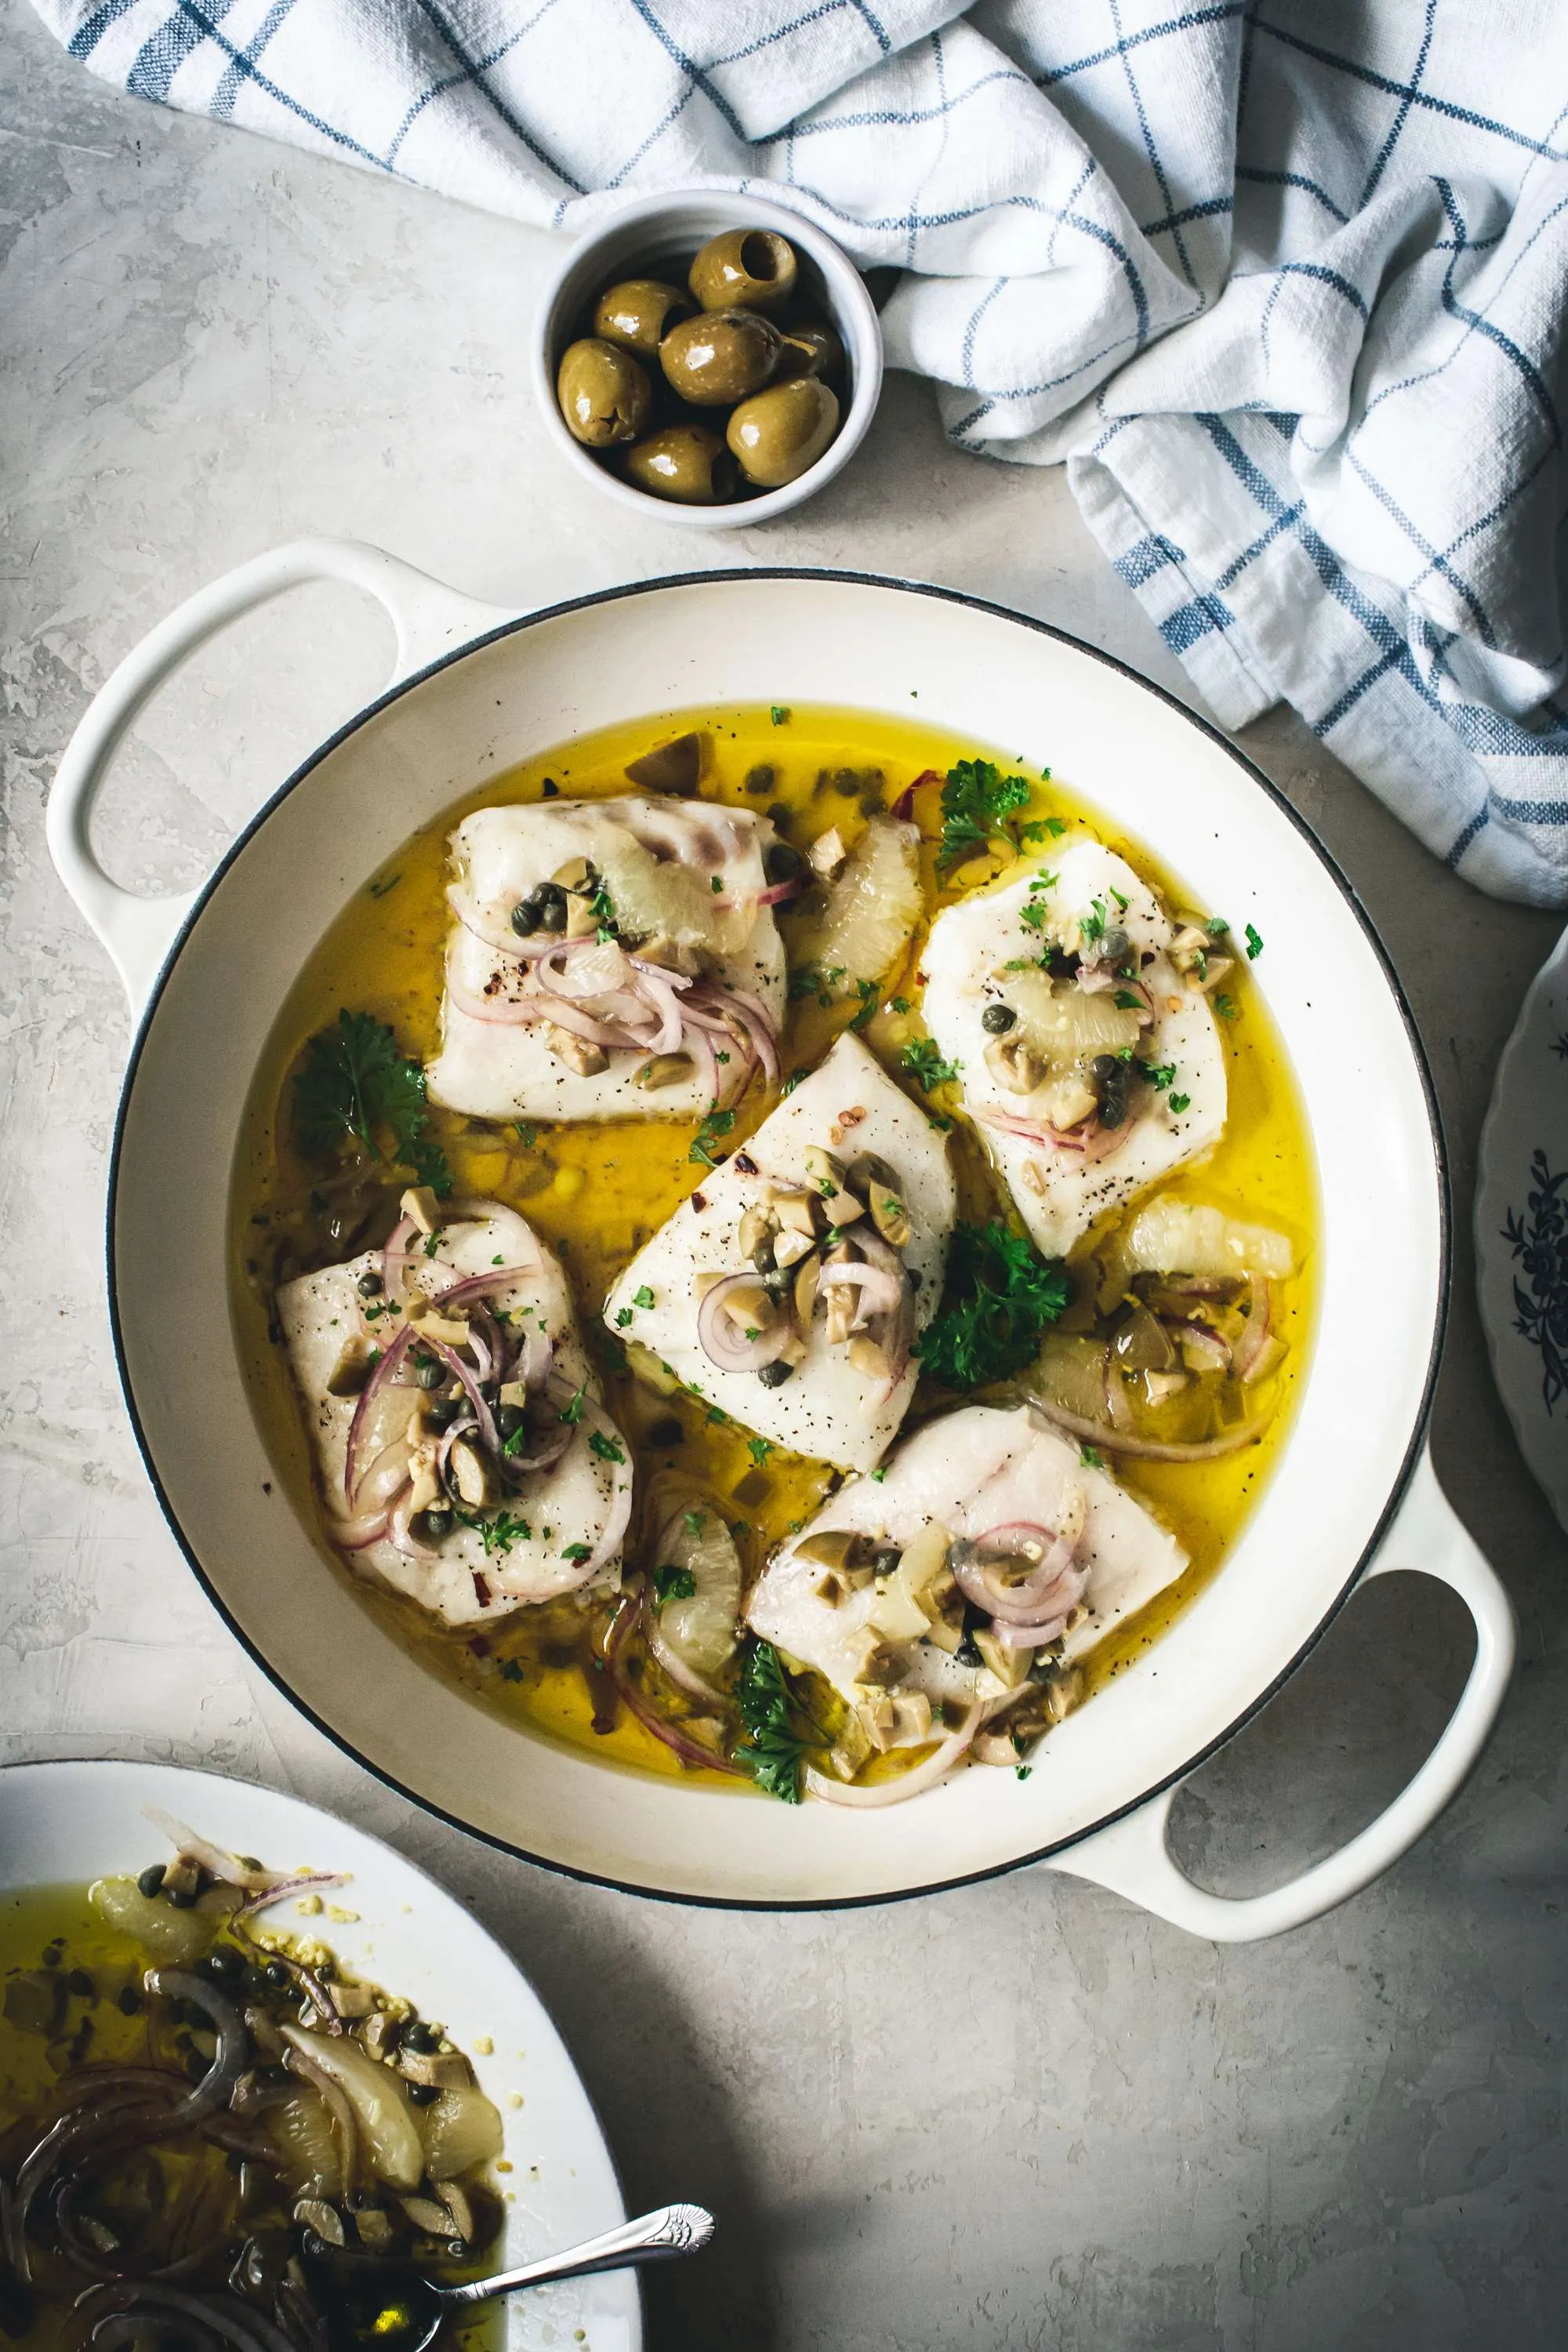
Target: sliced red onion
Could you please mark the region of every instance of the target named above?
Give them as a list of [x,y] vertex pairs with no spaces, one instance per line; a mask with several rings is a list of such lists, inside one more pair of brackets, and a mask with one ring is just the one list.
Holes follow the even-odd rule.
[[498,1025],[523,1025],[540,1017],[530,1003],[500,995],[493,997],[476,993],[460,982],[448,971],[447,981],[447,994],[452,1003],[470,1018]]
[[[473,1358],[476,1377],[482,1387],[491,1384],[495,1377],[496,1353],[491,1342],[496,1328],[481,1308],[469,1315],[467,1345]],[[486,1333],[479,1319],[489,1325],[489,1337]]]
[[680,1050],[684,1030],[681,992],[692,984],[684,976],[671,975],[635,956],[631,957],[637,990],[659,1014],[660,1027],[648,1043],[649,1052],[668,1054]]
[[514,1486],[525,1478],[552,1469],[567,1452],[575,1432],[574,1424],[560,1421],[542,1435],[534,1450],[525,1453],[508,1454],[503,1446],[500,1460],[502,1475]]
[[667,1675],[689,1694],[721,1707],[728,1704],[723,1696],[683,1659],[660,1629],[657,1609],[645,1611],[644,1633],[649,1649]]
[[475,1374],[448,1344],[427,1334],[420,1343],[433,1352],[460,1383],[473,1409],[483,1444],[490,1453],[500,1453],[500,1441],[491,1412]]
[[394,1504],[388,1515],[387,1537],[396,1549],[406,1556],[426,1563],[434,1563],[440,1556],[420,1542],[411,1530],[413,1489],[411,1485],[404,1495]]
[[331,1539],[339,1549],[351,1551],[363,1549],[385,1538],[388,1528],[389,1511],[384,1510],[362,1513],[347,1519],[331,1514],[328,1530]]
[[521,1338],[516,1375],[524,1387],[531,1391],[542,1388],[549,1379],[554,1353],[554,1343],[542,1325],[535,1318],[531,1320]]
[[443,1309],[484,1297],[491,1291],[527,1280],[539,1271],[542,1264],[542,1255],[536,1255],[532,1263],[492,1268],[449,1284],[434,1295]]
[[756,895],[754,902],[758,907],[773,907],[791,900],[801,894],[806,887],[807,877],[804,869],[789,880],[772,886]]
[[472,1416],[464,1416],[451,1424],[441,1435],[437,1450],[436,1473],[438,1482],[445,1486],[447,1472],[452,1449],[458,1438],[474,1434],[479,1425]]
[[897,1300],[885,1328],[877,1335],[889,1364],[889,1384],[885,1393],[890,1396],[908,1366],[917,1328],[915,1292],[904,1260],[868,1221],[859,1221],[853,1237],[868,1263],[896,1279],[899,1288]]
[[159,1807],[149,1803],[142,1806],[143,1816],[169,1840],[179,1856],[200,1864],[213,1878],[256,1895],[278,1888],[287,1874],[244,1861],[215,1844]]
[[789,1318],[780,1314],[752,1340],[741,1336],[728,1315],[725,1303],[742,1285],[755,1285],[759,1277],[749,1272],[741,1272],[724,1277],[709,1288],[699,1307],[697,1329],[700,1344],[711,1361],[729,1372],[754,1372],[781,1357],[793,1337]]
[[992,1633],[1002,1646],[1011,1649],[1035,1649],[1060,1638],[1066,1630],[1070,1611],[1081,1597],[1081,1588],[1065,1605],[1062,1613],[1035,1623],[1023,1623],[998,1617],[993,1619]]
[[660,1715],[636,1685],[624,1663],[624,1651],[644,1612],[642,1596],[626,1596],[605,1644],[605,1661],[627,1709],[650,1734],[689,1764],[738,1778],[748,1777],[741,1767],[695,1742]]
[[381,1450],[363,1473],[354,1495],[359,1516],[384,1511],[409,1477],[410,1448],[406,1435],[400,1435]]
[[[967,1599],[996,1619],[1026,1623],[1074,1606],[1084,1580],[1075,1567],[1072,1543],[1042,1526],[1017,1523],[994,1530],[973,1545],[956,1544],[951,1549],[949,1563],[955,1580]],[[1026,1545],[1039,1553],[1028,1576],[1010,1580],[1001,1573],[1003,1559],[1027,1555]],[[1067,1597],[1065,1588],[1076,1576],[1079,1590]],[[983,1545],[993,1556],[983,1557]]]
[[1137,1123],[1131,1116],[1117,1129],[1104,1129],[1095,1118],[1080,1128],[1060,1130],[988,1106],[975,1108],[972,1115],[980,1125],[1034,1143],[1079,1155],[1088,1165],[1110,1157],[1128,1140]]
[[1266,1421],[1247,1423],[1210,1440],[1187,1443],[1157,1441],[1129,1433],[1063,1410],[1049,1399],[1037,1395],[1033,1402],[1037,1410],[1061,1430],[1087,1444],[1131,1457],[1171,1462],[1195,1462],[1223,1457],[1256,1441],[1261,1434]]
[[268,1874],[269,1884],[250,1895],[235,1916],[240,1917],[255,1914],[288,1898],[344,1883],[349,1874],[300,1871],[290,1875]]
[[1234,1368],[1244,1384],[1250,1383],[1258,1374],[1270,1332],[1273,1315],[1273,1296],[1271,1285],[1265,1277],[1250,1277],[1248,1284],[1248,1306],[1242,1330],[1234,1351]]
[[772,1013],[761,999],[747,992],[726,987],[723,993],[738,1010],[752,1045],[762,1062],[768,1085],[777,1084],[780,1071],[777,1049],[777,1033]]
[[360,1456],[369,1425],[369,1416],[374,1401],[391,1380],[408,1349],[412,1338],[411,1328],[405,1322],[388,1346],[363,1389],[349,1427],[344,1463],[344,1493],[351,1505],[356,1498],[362,1466]]
[[942,1741],[930,1757],[896,1778],[863,1787],[847,1783],[808,1763],[804,1777],[806,1792],[826,1801],[848,1808],[868,1810],[902,1802],[938,1785],[961,1759],[984,1718],[986,1710],[983,1702],[974,1702],[960,1727]]

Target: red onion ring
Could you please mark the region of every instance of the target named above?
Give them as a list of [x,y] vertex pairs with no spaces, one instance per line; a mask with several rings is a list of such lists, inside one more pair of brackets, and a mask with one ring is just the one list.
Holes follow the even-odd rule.
[[629,1594],[624,1597],[605,1640],[604,1654],[606,1666],[627,1709],[648,1732],[687,1763],[733,1777],[747,1778],[742,1768],[690,1740],[657,1711],[636,1686],[624,1664],[624,1650],[644,1611],[644,1595]]
[[1273,1314],[1273,1295],[1271,1286],[1266,1277],[1248,1277],[1248,1303],[1242,1333],[1233,1352],[1234,1368],[1244,1384],[1250,1383],[1257,1376],[1270,1332]]
[[362,1474],[355,1493],[355,1503],[363,1513],[384,1510],[408,1480],[411,1450],[406,1433],[400,1434],[381,1450]]
[[975,1701],[959,1727],[943,1739],[929,1758],[894,1779],[862,1787],[845,1783],[808,1763],[804,1777],[806,1792],[826,1801],[848,1808],[868,1810],[901,1802],[939,1784],[960,1760],[984,1721],[986,1711],[984,1702]]
[[728,1704],[723,1695],[685,1662],[659,1628],[657,1611],[648,1610],[645,1612],[643,1631],[647,1646],[667,1675],[688,1693],[721,1707]]
[[759,1278],[750,1271],[732,1274],[711,1286],[700,1304],[696,1332],[705,1354],[721,1369],[733,1372],[754,1372],[781,1357],[794,1334],[788,1317],[780,1315],[753,1339],[730,1339],[726,1333],[733,1328],[725,1311],[725,1301],[742,1285],[754,1285]]
[[819,1276],[819,1286],[857,1286],[861,1292],[859,1322],[874,1316],[895,1314],[902,1298],[905,1286],[901,1279],[897,1280],[881,1265],[869,1264],[834,1263],[822,1265]]
[[387,1539],[405,1556],[426,1563],[434,1563],[440,1556],[424,1545],[411,1532],[413,1489],[411,1486],[393,1506],[388,1515]]
[[475,1375],[448,1344],[427,1334],[419,1343],[434,1353],[460,1383],[475,1413],[482,1441],[489,1451],[495,1454],[500,1451],[500,1441],[491,1412]]
[[1002,1646],[1012,1649],[1033,1649],[1060,1638],[1067,1629],[1070,1611],[1081,1597],[1081,1585],[1067,1602],[1061,1613],[1034,1623],[1024,1623],[997,1617],[993,1620],[992,1634]]
[[1231,1368],[1233,1352],[1222,1338],[1206,1325],[1194,1319],[1184,1320],[1180,1328],[1180,1339],[1184,1353],[1190,1344],[1206,1361],[1206,1369],[1223,1373]]
[[[752,902],[759,907],[771,907],[788,902],[802,893],[806,886],[806,877],[804,870],[786,882],[772,886],[757,895]],[[747,902],[731,901],[731,905]]]
[[434,1295],[443,1307],[462,1304],[470,1299],[479,1299],[493,1289],[526,1280],[538,1272],[542,1265],[542,1255],[537,1253],[531,1263],[487,1269],[477,1275],[456,1280]]
[[388,1531],[389,1512],[384,1509],[378,1512],[367,1512],[345,1519],[330,1513],[328,1533],[334,1545],[346,1551],[364,1549],[384,1538]]
[[[1085,1578],[1075,1569],[1073,1546],[1064,1538],[1039,1525],[1015,1523],[994,1531],[972,1546],[952,1546],[948,1561],[954,1578],[966,1598],[994,1618],[1026,1624],[1075,1605]],[[1037,1546],[1041,1556],[1027,1576],[1012,1581],[1002,1578],[1000,1547],[1006,1544]],[[996,1548],[1000,1556],[990,1560],[980,1558],[981,1544]],[[1066,1588],[1077,1576],[1079,1590],[1067,1598]]]
[[1110,1428],[1100,1423],[1068,1412],[1043,1395],[1031,1400],[1036,1409],[1057,1427],[1088,1444],[1135,1458],[1184,1463],[1220,1458],[1258,1440],[1268,1416],[1212,1439],[1184,1444],[1152,1440]]
[[447,992],[451,1003],[468,1017],[494,1025],[525,1025],[539,1016],[518,1000],[500,995],[494,997],[477,995],[448,971],[447,977]]
[[343,1478],[345,1497],[352,1503],[355,1500],[361,1475],[360,1457],[373,1401],[389,1381],[408,1349],[412,1339],[411,1328],[405,1323],[390,1342],[362,1391],[350,1424],[346,1446]]
[[382,1255],[383,1295],[395,1306],[404,1303],[406,1270],[413,1255],[407,1245],[419,1231],[413,1217],[405,1215],[400,1218],[384,1245]]

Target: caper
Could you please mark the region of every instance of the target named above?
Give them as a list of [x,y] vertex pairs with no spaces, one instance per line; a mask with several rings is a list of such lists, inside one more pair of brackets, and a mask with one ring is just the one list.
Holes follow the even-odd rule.
[[461,1412],[465,1401],[460,1397],[435,1397],[424,1407],[423,1418],[428,1427],[440,1431],[449,1427]]
[[503,1438],[510,1437],[526,1428],[527,1415],[523,1408],[512,1403],[500,1405],[496,1414],[497,1428]]
[[757,1377],[762,1385],[770,1389],[780,1387],[793,1377],[795,1367],[783,1359],[778,1359],[759,1368]]
[[423,1391],[429,1391],[442,1387],[447,1381],[447,1373],[445,1365],[433,1355],[419,1353],[415,1357],[415,1378],[416,1385]]
[[656,359],[660,341],[670,327],[693,315],[695,306],[689,297],[679,288],[656,278],[633,278],[610,286],[599,298],[593,316],[595,335],[640,358]]
[[902,1554],[897,1546],[882,1546],[873,1552],[871,1565],[875,1572],[880,1576],[889,1576],[897,1571]]
[[121,1988],[116,1997],[117,2005],[123,2014],[129,2017],[140,2013],[142,2006],[142,1997],[139,1987],[129,1983]]
[[746,793],[761,797],[773,790],[776,780],[776,771],[770,763],[757,763],[748,770],[744,782]]
[[409,2100],[418,2107],[432,2105],[439,2095],[438,2087],[434,2084],[413,2083],[405,2085]]
[[831,390],[816,378],[803,377],[776,384],[740,402],[730,417],[726,431],[727,443],[749,481],[763,488],[778,488],[795,481],[818,461],[835,436],[839,422],[839,403]]
[[678,423],[662,427],[629,449],[625,461],[627,477],[640,488],[674,502],[707,505],[727,502],[735,493],[738,479],[736,467],[721,435],[707,426],[689,423]]
[[562,412],[572,436],[588,447],[603,448],[633,442],[645,426],[651,405],[652,389],[648,375],[637,360],[616,345],[596,338],[584,338],[572,344],[562,357],[557,378],[557,393]]
[[557,932],[566,929],[569,913],[566,892],[557,885],[548,882],[540,886],[536,895],[539,902],[538,929],[547,932]]
[[775,885],[788,883],[803,871],[805,862],[799,852],[786,843],[779,842],[769,846],[764,857],[764,872],[769,884]]
[[760,392],[773,377],[781,348],[781,339],[773,323],[755,310],[740,309],[719,309],[677,325],[662,341],[659,355],[664,375],[679,395],[699,406],[728,405]]
[[511,927],[519,936],[530,936],[541,928],[542,905],[539,897],[536,893],[518,902],[514,907],[510,918]]
[[438,2051],[439,2038],[426,2022],[416,2018],[408,2021],[405,2027],[403,2040],[405,2046],[417,2053],[431,2054]]
[[673,1447],[683,1443],[684,1432],[680,1422],[672,1415],[657,1420],[650,1427],[647,1433],[647,1441],[650,1446],[662,1449]]
[[232,1947],[219,1945],[208,1957],[208,1970],[216,1981],[232,1980],[242,1974],[245,1964],[242,1955]]
[[1100,1123],[1106,1129],[1115,1129],[1124,1124],[1128,1116],[1129,1065],[1112,1054],[1102,1054],[1094,1057],[1089,1068],[1098,1092]]
[[290,1971],[283,1962],[274,1959],[263,1964],[263,1974],[268,1986],[276,1990],[288,1990],[293,1982]]
[[982,1026],[988,1033],[998,1035],[1005,1034],[1013,1029],[1016,1021],[1016,1014],[1011,1007],[1001,1002],[994,1002],[986,1006],[982,1014]]
[[381,1296],[384,1287],[382,1276],[373,1269],[367,1269],[359,1278],[356,1286],[359,1295],[368,1299]]
[[264,2000],[268,1993],[269,1988],[266,1968],[261,1963],[251,1963],[244,1966],[240,1981],[243,1991],[259,2000]]
[[765,814],[777,831],[784,832],[793,821],[794,813],[786,803],[776,802],[770,804]]
[[79,1997],[89,1998],[95,1995],[96,1990],[93,1978],[85,1969],[76,1968],[69,1971],[66,1979],[68,1990]]
[[194,1907],[197,1897],[197,1887],[182,1885],[165,1884],[163,1889],[163,1896],[173,1907],[183,1909]]
[[1125,959],[1130,944],[1129,936],[1124,927],[1111,924],[1100,935],[1100,961],[1115,964]]
[[156,1896],[162,1888],[166,1872],[166,1865],[160,1864],[153,1864],[139,1873],[136,1883],[139,1891],[144,1897],[151,1898]]
[[773,231],[733,229],[710,239],[700,250],[690,267],[688,284],[706,311],[715,311],[741,303],[754,310],[774,310],[787,302],[795,289],[798,273],[795,254],[786,239]]
[[437,1543],[450,1534],[455,1523],[452,1509],[440,1505],[435,1505],[416,1515],[410,1522],[411,1530],[422,1540]]

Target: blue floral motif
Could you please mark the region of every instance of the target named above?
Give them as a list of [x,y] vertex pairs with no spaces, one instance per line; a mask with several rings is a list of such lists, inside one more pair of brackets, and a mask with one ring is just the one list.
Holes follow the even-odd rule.
[[1540,1350],[1542,1362],[1542,1396],[1549,1414],[1568,1390],[1568,1169],[1551,1174],[1544,1150],[1536,1149],[1530,1170],[1535,1188],[1527,1194],[1528,1223],[1510,1209],[1503,1231],[1530,1286],[1515,1278],[1516,1330]]

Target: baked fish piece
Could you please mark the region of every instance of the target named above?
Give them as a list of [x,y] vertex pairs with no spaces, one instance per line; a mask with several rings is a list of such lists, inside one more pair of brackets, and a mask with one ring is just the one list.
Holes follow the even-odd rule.
[[874,1466],[902,1420],[918,1376],[910,1347],[940,1301],[956,1198],[944,1139],[857,1038],[846,1031],[822,1063],[690,1196],[624,1270],[605,1302],[605,1323],[742,1425],[799,1454],[856,1469]]
[[1123,859],[1086,835],[1066,845],[1032,876],[947,909],[936,919],[922,957],[925,1020],[944,1057],[959,1066],[963,1098],[1035,1243],[1046,1255],[1061,1256],[1098,1218],[1209,1149],[1223,1133],[1226,1114],[1226,1057],[1208,995],[1232,961],[1204,931],[1177,929],[1150,888]]
[[437,1203],[429,1193],[413,1193],[386,1247],[292,1279],[277,1292],[277,1309],[315,1458],[328,1537],[352,1566],[453,1626],[495,1622],[520,1607],[616,1580],[633,1496],[630,1449],[605,1410],[559,1264],[520,1214],[493,1201]]
[[1032,1408],[969,1407],[931,1421],[899,1447],[879,1477],[849,1481],[801,1531],[773,1551],[746,1610],[750,1629],[830,1683],[851,1710],[834,1760],[848,1775],[870,1752],[942,1740],[962,1727],[972,1738],[987,1717],[1014,1714],[1039,1690],[1028,1681],[1036,1659],[1048,1659],[1051,1673],[1079,1659],[1180,1576],[1190,1563],[1184,1547],[1103,1468],[1091,1465]]
[[479,809],[455,829],[441,1050],[426,1070],[430,1099],[477,1118],[570,1120],[693,1116],[738,1091],[754,1068],[777,1076],[776,1039],[785,1005],[785,961],[772,908],[793,886],[769,883],[764,862],[777,837],[765,816],[700,802],[631,796]]

